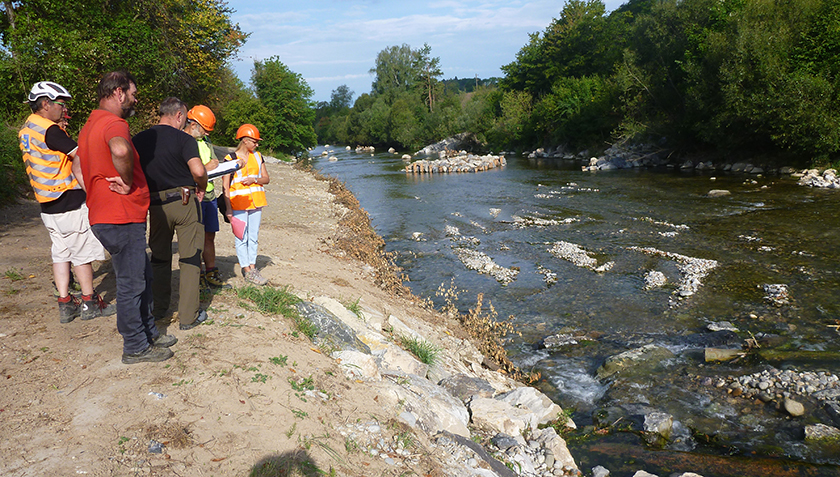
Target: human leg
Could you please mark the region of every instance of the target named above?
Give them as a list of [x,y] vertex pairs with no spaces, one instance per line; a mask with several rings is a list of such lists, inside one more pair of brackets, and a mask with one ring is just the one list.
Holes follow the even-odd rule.
[[247,232],[247,245],[248,263],[252,268],[256,269],[256,262],[258,250],[258,242],[261,219],[261,209],[249,210],[246,232]]
[[164,317],[170,305],[171,299],[171,283],[172,241],[174,233],[174,224],[167,213],[168,207],[180,203],[176,202],[164,205],[152,205],[149,209],[149,247],[152,253],[151,261],[152,277],[153,313],[156,320]]
[[179,319],[181,324],[190,324],[197,318],[200,304],[200,290],[199,286],[201,270],[201,257],[204,234],[204,228],[200,221],[200,207],[198,201],[194,199],[186,206],[177,201],[164,207],[173,206],[166,211],[168,215],[174,222],[178,240],[180,279],[179,284]]
[[150,287],[151,273],[150,263],[145,251],[145,223],[135,223],[133,224],[94,224],[92,229],[96,237],[111,254],[113,267],[116,276],[117,294],[117,329],[123,337],[124,342],[123,355],[134,355],[144,352],[150,345],[150,341],[159,334],[149,310],[151,291]]
[[[235,247],[239,265],[246,271],[250,269],[250,263],[248,255],[247,238],[247,226],[242,240],[235,236]],[[236,218],[243,221],[247,221],[248,217],[248,210],[233,210],[232,215]]]
[[206,270],[210,270],[216,267],[215,261],[216,257],[215,252],[215,236],[219,229],[217,198],[209,201],[204,201],[201,203],[202,209],[202,222],[204,226],[204,243],[202,255]]
[[53,263],[54,282],[59,294],[59,297],[65,297],[69,294],[70,274],[70,262],[65,262]]

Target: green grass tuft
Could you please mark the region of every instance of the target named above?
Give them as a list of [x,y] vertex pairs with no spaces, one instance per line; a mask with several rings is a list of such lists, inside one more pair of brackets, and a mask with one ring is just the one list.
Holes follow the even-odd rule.
[[296,329],[313,341],[319,330],[317,326],[309,320],[300,315],[295,306],[296,304],[301,302],[302,300],[288,291],[289,286],[281,289],[270,287],[259,287],[248,286],[236,289],[237,297],[252,301],[260,311],[273,314],[280,314],[294,321]]
[[431,366],[436,362],[442,349],[427,341],[413,337],[403,336],[399,336],[400,343],[404,348],[412,353],[422,362]]

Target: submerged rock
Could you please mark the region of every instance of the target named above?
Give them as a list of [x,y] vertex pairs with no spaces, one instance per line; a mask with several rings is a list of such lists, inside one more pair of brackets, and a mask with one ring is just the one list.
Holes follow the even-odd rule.
[[636,349],[630,350],[608,358],[602,366],[598,368],[596,374],[599,379],[606,379],[616,374],[621,373],[626,371],[641,372],[645,369],[649,369],[656,365],[663,360],[673,358],[674,354],[669,350],[660,346],[650,344]]
[[840,429],[830,426],[818,423],[813,425],[807,425],[805,428],[805,441],[840,441]]

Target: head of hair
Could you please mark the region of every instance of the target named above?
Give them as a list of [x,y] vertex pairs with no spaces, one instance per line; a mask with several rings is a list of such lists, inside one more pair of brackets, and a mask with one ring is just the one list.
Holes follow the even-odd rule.
[[187,104],[176,97],[168,97],[162,101],[159,107],[159,116],[168,116],[177,114],[179,112],[188,110]]
[[132,75],[126,71],[115,71],[106,74],[100,81],[97,88],[97,100],[101,101],[103,99],[110,97],[117,89],[121,89],[124,91],[129,91],[131,84],[137,85],[136,81]]
[[51,100],[46,96],[42,96],[37,98],[33,101],[29,101],[29,105],[33,113],[37,112],[44,108],[46,104]]

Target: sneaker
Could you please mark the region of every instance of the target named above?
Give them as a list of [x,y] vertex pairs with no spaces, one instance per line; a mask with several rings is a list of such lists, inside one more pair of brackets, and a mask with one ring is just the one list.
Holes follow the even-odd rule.
[[81,320],[89,320],[103,316],[111,316],[116,314],[116,304],[106,304],[99,294],[94,292],[92,295],[88,296],[82,295],[81,312]]
[[122,358],[122,364],[134,364],[144,362],[159,362],[164,361],[172,357],[174,354],[169,348],[163,347],[157,347],[151,345],[144,350],[138,353],[129,354],[123,353]]
[[160,335],[151,342],[153,346],[161,347],[165,347],[167,348],[172,346],[178,342],[178,340],[175,336],[166,334],[168,335]]
[[190,324],[185,325],[184,323],[179,325],[180,330],[184,331],[189,330],[197,326],[206,321],[208,317],[205,310],[200,310],[198,315],[194,322]]
[[211,292],[212,291],[208,282],[206,278],[206,276],[205,272],[202,272],[200,276],[200,280],[199,287],[200,293],[204,293],[207,294]]
[[213,268],[207,270],[204,275],[207,284],[213,287],[228,289],[233,287],[223,281],[219,272],[218,268]]
[[259,286],[263,286],[267,283],[267,279],[261,276],[261,275],[257,269],[252,269],[246,273],[245,279],[249,282]]
[[58,302],[60,317],[60,323],[66,324],[71,322],[80,315],[81,307],[78,299],[71,295],[64,298],[58,298]]

